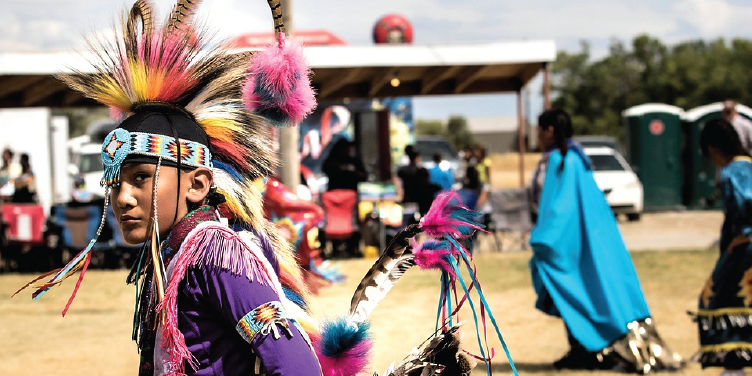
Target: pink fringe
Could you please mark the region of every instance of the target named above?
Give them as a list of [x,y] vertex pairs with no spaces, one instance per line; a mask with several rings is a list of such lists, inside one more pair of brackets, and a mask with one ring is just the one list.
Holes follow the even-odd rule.
[[459,251],[451,251],[448,249],[423,249],[423,243],[421,243],[414,252],[414,262],[422,269],[433,269],[445,271],[450,275],[452,279],[456,279],[457,277],[454,270],[445,258],[448,255],[455,255],[459,254]]
[[457,238],[463,238],[469,236],[461,234],[456,230],[459,228],[471,228],[475,230],[483,230],[482,226],[470,223],[461,219],[451,216],[456,212],[471,211],[463,205],[460,196],[454,191],[448,191],[440,194],[436,197],[429,210],[420,222],[420,226],[425,233],[433,237],[441,237],[446,235],[450,235]]
[[168,357],[165,362],[170,375],[184,375],[184,361],[188,362],[195,370],[198,366],[197,361],[187,348],[183,334],[178,330],[177,302],[178,288],[185,275],[188,268],[198,265],[216,266],[238,275],[245,275],[249,280],[264,284],[269,283],[265,271],[252,254],[251,250],[238,236],[234,231],[220,225],[207,223],[208,224],[197,228],[189,234],[175,259],[170,266],[170,276],[164,299],[157,307],[157,312],[164,310],[165,321],[162,328],[162,346]]
[[[300,123],[316,106],[315,96],[310,83],[310,69],[305,60],[301,46],[292,41],[286,42],[284,33],[280,33],[278,45],[270,47],[254,56],[249,72],[250,76],[243,89],[243,99],[246,107],[249,111],[262,113],[266,111],[281,112],[287,119],[275,119],[294,125]],[[256,87],[260,83],[262,87]],[[259,92],[265,93],[259,96]]]
[[364,340],[338,357],[334,358],[326,356],[317,352],[318,359],[324,376],[354,376],[359,374],[364,371],[370,358],[370,353],[373,347],[373,342],[370,340]]

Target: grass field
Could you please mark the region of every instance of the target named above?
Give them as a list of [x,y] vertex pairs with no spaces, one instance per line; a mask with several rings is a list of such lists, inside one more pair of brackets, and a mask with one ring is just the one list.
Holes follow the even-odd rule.
[[[59,317],[75,281],[37,301],[31,301],[28,294],[9,299],[10,294],[30,279],[31,275],[0,275],[0,309],[0,375],[135,375],[138,356],[130,335],[134,293],[132,286],[125,286],[125,271],[94,271],[90,271],[66,318]],[[557,374],[549,364],[568,350],[562,321],[542,315],[533,308],[534,297],[527,266],[530,253],[480,253],[476,258],[480,280],[520,374]],[[696,327],[685,312],[696,308],[696,297],[716,258],[716,251],[634,252],[633,257],[647,299],[659,331],[669,345],[685,357],[689,357],[698,346]],[[393,361],[398,361],[433,330],[438,291],[438,273],[410,270],[372,315],[376,346],[373,369],[380,373]],[[316,313],[323,316],[341,314],[347,310],[351,294],[359,279],[370,266],[372,260],[355,260],[341,262],[339,269],[348,275],[347,283],[324,289],[315,300]],[[491,343],[496,350],[494,374],[511,374],[510,369],[497,339]],[[460,317],[466,321],[464,346],[476,353],[475,335],[469,312],[462,312]],[[702,371],[698,364],[691,364],[678,375],[717,375],[719,370]],[[561,372],[567,375],[596,375],[596,372]],[[476,375],[486,374],[482,366],[477,369]]]

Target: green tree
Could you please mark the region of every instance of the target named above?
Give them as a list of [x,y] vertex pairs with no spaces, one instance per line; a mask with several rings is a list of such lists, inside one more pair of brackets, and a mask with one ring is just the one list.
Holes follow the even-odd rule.
[[591,60],[589,43],[583,41],[579,52],[559,52],[552,68],[552,89],[554,96],[553,106],[567,110],[572,116],[576,134],[604,134],[622,137],[621,114],[623,110],[636,105],[652,102],[670,104],[686,109],[731,98],[740,103],[752,104],[752,75],[747,74],[752,70],[752,41],[740,38],[729,41],[719,39],[708,42],[700,40],[686,41],[670,47],[649,35],[638,35],[628,46],[618,40],[612,40],[608,55],[598,60]]
[[467,147],[471,147],[477,143],[467,124],[466,118],[462,116],[452,115],[448,120],[446,130],[447,139],[452,143],[457,150],[461,150]]
[[439,120],[432,120],[418,119],[415,123],[415,131],[416,135],[426,135],[443,136],[447,133],[444,124]]

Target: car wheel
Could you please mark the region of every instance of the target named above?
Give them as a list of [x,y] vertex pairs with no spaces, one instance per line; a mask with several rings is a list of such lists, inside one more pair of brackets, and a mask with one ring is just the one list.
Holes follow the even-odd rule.
[[641,214],[639,213],[628,213],[627,216],[628,221],[632,221],[631,222],[640,220]]

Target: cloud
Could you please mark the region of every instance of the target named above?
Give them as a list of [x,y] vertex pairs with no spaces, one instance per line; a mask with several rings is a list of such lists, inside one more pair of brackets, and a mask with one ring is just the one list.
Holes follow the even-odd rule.
[[698,33],[706,38],[712,38],[722,36],[729,36],[733,37],[752,33],[752,25],[749,21],[752,17],[752,5],[736,5],[724,0],[680,0],[674,4],[673,9],[681,19],[696,29]]

